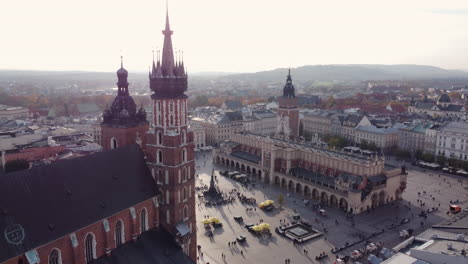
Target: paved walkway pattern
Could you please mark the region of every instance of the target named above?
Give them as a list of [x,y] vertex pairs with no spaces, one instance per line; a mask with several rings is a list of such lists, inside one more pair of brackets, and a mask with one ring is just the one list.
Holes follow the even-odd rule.
[[[231,204],[209,207],[202,204],[197,207],[197,233],[198,243],[201,247],[198,263],[204,264],[227,263],[231,264],[242,263],[285,263],[285,259],[290,259],[290,264],[301,263],[332,263],[335,259],[330,250],[347,242],[357,241],[360,235],[368,236],[373,232],[377,232],[385,229],[384,233],[371,240],[373,242],[382,242],[384,247],[391,248],[404,240],[399,237],[399,231],[404,229],[413,228],[417,234],[451,216],[446,214],[450,200],[454,201],[458,199],[463,209],[468,204],[467,193],[468,180],[459,182],[458,178],[427,172],[409,167],[408,186],[403,195],[404,200],[394,204],[375,209],[369,213],[363,213],[354,217],[354,227],[351,220],[346,218],[345,213],[335,208],[327,208],[327,217],[320,216],[311,208],[304,205],[302,196],[291,193],[276,186],[258,183],[252,190],[245,188],[235,181],[219,175],[218,169],[222,171],[226,168],[214,167],[217,178],[217,183],[221,190],[227,193],[233,189],[237,189],[245,196],[255,198],[258,203],[268,199],[277,201],[279,194],[283,194],[284,198],[283,210],[275,210],[271,212],[265,212],[259,209],[247,212],[246,208],[255,207],[243,204],[237,200]],[[321,231],[327,228],[328,232],[322,237],[296,246],[288,239],[282,237],[274,232],[274,228],[280,225],[280,220],[293,221],[292,216],[296,212],[300,214],[303,219],[313,224],[313,227]],[[213,167],[211,153],[207,152],[197,153],[197,186],[208,185]],[[272,226],[272,237],[268,239],[255,236],[249,233],[245,227],[234,220],[233,216],[242,216],[245,223],[257,224],[261,219]],[[206,215],[213,217],[219,217],[223,224],[223,228],[214,230],[213,240],[206,235],[202,221]],[[238,243],[234,246],[228,246],[228,242],[234,241],[239,234],[247,237],[247,242],[242,245]],[[439,210],[428,214],[427,219],[417,217],[420,212],[429,208],[438,207],[440,203]],[[342,255],[349,254],[352,250],[364,247],[364,242],[338,253]],[[330,257],[319,262],[315,261],[315,256],[325,251]],[[394,229],[387,229],[391,224],[399,224],[405,217],[411,221]],[[362,258],[360,263],[367,263]],[[304,248],[309,254],[304,254]],[[421,206],[420,201],[426,205]],[[319,223],[314,222],[318,219]]]

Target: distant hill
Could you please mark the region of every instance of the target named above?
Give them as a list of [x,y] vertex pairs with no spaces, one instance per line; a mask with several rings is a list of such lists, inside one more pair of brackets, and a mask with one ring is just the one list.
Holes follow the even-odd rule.
[[[468,79],[468,72],[457,70],[448,70],[432,66],[420,65],[370,65],[364,64],[348,65],[345,64],[341,65],[313,65],[300,67],[291,69],[294,80],[305,81],[318,80],[329,81],[333,80],[344,81],[377,80],[416,80],[439,79]],[[222,79],[233,79],[255,81],[284,81],[287,74],[287,68],[274,69],[276,70],[249,73],[235,74],[226,76],[218,77]]]

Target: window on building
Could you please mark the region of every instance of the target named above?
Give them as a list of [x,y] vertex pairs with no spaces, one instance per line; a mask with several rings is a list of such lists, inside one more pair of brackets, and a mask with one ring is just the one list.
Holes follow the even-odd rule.
[[163,144],[162,140],[163,142],[162,137],[162,133],[163,132],[159,131],[157,133],[157,144],[161,145]]
[[183,144],[186,144],[186,132],[184,129],[182,132],[182,140]]
[[169,108],[170,112],[174,112],[174,103],[175,102],[171,101],[169,103]]
[[188,217],[188,207],[189,206],[185,205],[183,211],[183,218],[185,221]]
[[[49,264],[61,264],[62,262],[61,258],[61,254],[59,250],[58,249],[54,249],[50,252],[49,257]],[[22,260],[21,261],[20,259],[21,263],[23,263]]]
[[182,162],[186,162],[187,160],[187,154],[186,149],[183,149],[182,152]]
[[96,251],[95,253],[96,247],[95,249],[96,243],[94,234],[90,233],[86,236],[85,241],[85,259],[87,264],[92,263],[92,262],[96,257]]
[[185,202],[187,199],[187,190],[184,186],[183,191],[183,201]]
[[169,173],[166,169],[165,174],[165,184],[169,184]]
[[163,163],[163,152],[160,150],[158,150],[158,156],[157,154],[158,158],[157,156],[158,160],[158,163]]
[[169,205],[170,201],[170,197],[169,190],[166,190],[166,204]]
[[166,211],[166,220],[167,224],[170,224],[170,211],[168,208]]
[[124,233],[123,224],[122,220],[118,220],[116,223],[115,232],[115,246],[117,247],[123,244],[124,238]]
[[182,170],[182,178],[183,182],[187,181],[187,170],[185,166]]
[[158,170],[158,174],[157,181],[158,184],[163,184],[163,172],[160,170]]
[[180,203],[181,199],[180,198],[180,190],[178,190],[177,193],[177,198],[178,196],[177,203]]
[[116,138],[112,138],[111,141],[111,149],[114,149],[118,147],[118,143]]
[[140,229],[141,233],[146,231],[147,229],[147,221],[148,223],[147,214],[146,208],[143,208],[141,212],[140,219]]

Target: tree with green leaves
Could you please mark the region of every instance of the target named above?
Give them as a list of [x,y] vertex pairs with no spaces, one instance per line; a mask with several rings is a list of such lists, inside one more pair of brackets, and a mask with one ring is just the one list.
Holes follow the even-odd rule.
[[438,164],[442,166],[445,165],[445,164],[447,160],[445,156],[441,155],[439,155],[438,157],[437,155],[436,161]]
[[435,161],[435,158],[433,154],[429,153],[424,153],[422,156],[422,160],[426,162],[431,162],[431,163]]
[[280,206],[281,209],[284,202],[284,197],[281,193],[278,198],[278,203]]

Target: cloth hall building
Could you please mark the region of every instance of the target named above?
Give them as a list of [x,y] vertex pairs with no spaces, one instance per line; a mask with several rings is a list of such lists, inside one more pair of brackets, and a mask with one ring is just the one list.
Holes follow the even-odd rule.
[[[402,193],[406,186],[406,174],[398,168],[386,166],[383,156],[369,157],[306,145],[296,140],[296,107],[293,101],[282,111],[278,112],[280,131],[275,137],[266,137],[261,135],[245,132],[234,134],[215,151],[214,162],[228,169],[244,172],[253,177],[263,182],[280,186],[289,191],[303,194],[305,198],[320,203],[342,208],[344,211],[355,214],[386,204],[392,201],[402,199]],[[284,97],[289,100],[295,98],[290,74],[288,74],[287,83],[284,88]]]

